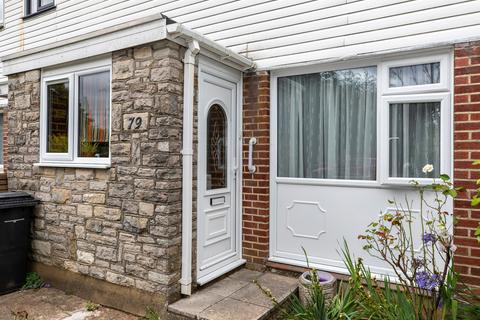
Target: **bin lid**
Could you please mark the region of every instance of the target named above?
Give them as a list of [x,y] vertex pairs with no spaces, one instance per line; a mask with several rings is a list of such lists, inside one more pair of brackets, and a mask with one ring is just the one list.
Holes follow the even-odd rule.
[[40,202],[29,194],[25,192],[20,192],[0,192],[0,209],[5,209],[19,207],[32,207],[38,204]]

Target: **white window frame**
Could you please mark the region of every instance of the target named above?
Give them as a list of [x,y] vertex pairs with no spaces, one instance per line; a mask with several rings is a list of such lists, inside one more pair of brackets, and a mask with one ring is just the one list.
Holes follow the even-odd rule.
[[390,104],[395,103],[411,103],[434,102],[440,102],[440,168],[437,172],[441,174],[445,173],[450,174],[450,159],[449,154],[452,149],[451,144],[450,126],[451,120],[450,93],[428,93],[424,94],[402,95],[388,96],[384,96],[380,105],[381,123],[380,131],[381,141],[381,155],[387,158],[382,161],[381,172],[381,184],[404,185],[410,184],[413,179],[421,184],[428,184],[433,182],[433,178],[411,177],[390,177],[390,125]]
[[[110,78],[109,120],[109,141],[111,144],[111,119],[112,115],[111,106],[111,94],[112,87],[111,83],[112,75],[110,58],[73,65],[53,70],[44,70],[42,73],[42,92],[40,118],[40,162],[37,166],[63,167],[109,168],[111,164],[111,152],[109,147],[109,156],[104,158],[88,157],[78,157],[78,137],[78,115],[79,77],[83,75],[94,74],[107,71],[109,72]],[[47,90],[47,85],[69,80],[69,118],[68,141],[68,153],[47,153],[47,123],[48,119]]]
[[[411,181],[415,180],[422,184],[432,183],[433,179],[417,178],[389,178],[389,167],[390,161],[389,157],[388,102],[399,102],[441,101],[441,147],[440,160],[441,164],[440,173],[452,175],[452,157],[453,121],[451,116],[453,83],[451,75],[453,71],[451,49],[443,49],[432,53],[432,51],[392,56],[381,57],[359,61],[345,61],[312,66],[304,66],[271,71],[271,115],[270,134],[271,144],[270,148],[271,160],[271,184],[281,183],[298,184],[302,185],[372,187],[387,187],[391,185],[401,185],[406,186],[411,185]],[[376,180],[353,180],[279,177],[277,168],[278,110],[277,83],[279,77],[308,74],[373,66],[377,66],[377,163]],[[409,86],[389,88],[389,67],[414,65],[433,62],[440,62],[440,83],[434,84]]]
[[5,8],[5,0],[0,0],[0,29],[4,27]]
[[[73,83],[73,74],[65,74],[45,78],[42,84],[41,119],[40,117],[41,125],[41,157],[42,161],[73,161],[73,131],[74,127],[73,106],[74,102]],[[65,153],[51,153],[47,152],[48,126],[48,96],[47,91],[48,85],[61,83],[68,82],[69,93],[68,106],[68,151]]]
[[50,4],[42,6],[40,6],[40,0],[25,0],[24,3],[24,15],[28,17],[29,16],[34,15],[38,13],[40,13],[49,9],[55,7],[55,0]]
[[[398,59],[385,62],[380,65],[379,71],[381,72],[383,81],[381,85],[381,91],[382,95],[406,94],[436,92],[449,91],[451,82],[450,61],[448,54],[438,54],[434,55],[417,56],[405,59]],[[390,87],[389,74],[390,68],[435,63],[440,62],[440,79],[439,83],[418,85],[403,86],[397,87]]]

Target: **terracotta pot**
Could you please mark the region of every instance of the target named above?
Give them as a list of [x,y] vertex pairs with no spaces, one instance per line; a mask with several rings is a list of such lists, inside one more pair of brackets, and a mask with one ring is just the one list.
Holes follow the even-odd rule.
[[[336,278],[331,274],[327,272],[320,271],[316,271],[318,280],[321,287],[322,287],[325,298],[326,304],[329,304],[335,295],[336,293]],[[300,284],[299,287],[299,294],[300,300],[303,305],[306,305],[308,300],[310,296],[309,288],[313,282],[310,280],[311,276],[311,270],[302,274],[299,279]]]

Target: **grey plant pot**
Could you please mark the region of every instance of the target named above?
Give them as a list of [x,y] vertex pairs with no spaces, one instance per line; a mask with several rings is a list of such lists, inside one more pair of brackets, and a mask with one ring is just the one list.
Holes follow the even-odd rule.
[[[323,290],[327,306],[331,301],[335,295],[336,291],[336,278],[331,274],[327,272],[320,271],[316,271],[318,279]],[[302,274],[299,279],[300,284],[299,287],[299,294],[300,302],[305,306],[310,296],[309,289],[312,283],[310,279],[311,270]]]

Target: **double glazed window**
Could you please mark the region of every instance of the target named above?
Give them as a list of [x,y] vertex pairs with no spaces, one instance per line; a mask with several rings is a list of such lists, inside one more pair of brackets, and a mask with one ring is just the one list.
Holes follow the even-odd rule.
[[375,67],[363,68],[324,72],[305,75],[282,77],[278,79],[278,174],[282,177],[363,180],[376,180],[376,134],[377,80]]
[[27,16],[47,10],[53,8],[55,5],[54,0],[25,0],[25,15]]
[[110,67],[102,67],[50,77],[43,78],[42,123],[42,163],[55,162],[78,164],[109,164],[110,156],[109,148],[110,134]]
[[[309,178],[325,180],[348,180],[379,181],[383,183],[407,183],[413,178],[419,179],[438,177],[447,167],[448,155],[441,155],[448,148],[449,115],[448,56],[435,56],[419,59],[388,62],[366,67],[325,71],[317,73],[277,76],[277,176],[281,178]],[[421,170],[427,164],[433,165],[434,170],[426,174]]]

